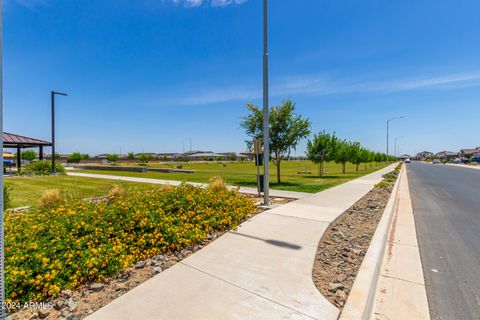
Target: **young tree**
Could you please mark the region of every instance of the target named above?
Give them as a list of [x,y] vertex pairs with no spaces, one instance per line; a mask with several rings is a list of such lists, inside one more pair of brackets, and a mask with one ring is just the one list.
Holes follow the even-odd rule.
[[324,170],[324,162],[334,161],[335,157],[337,138],[334,133],[330,134],[324,131],[314,135],[313,139],[308,141],[307,146],[307,158],[316,164],[318,164],[318,175],[323,178]]
[[363,151],[361,146],[359,142],[350,142],[348,145],[348,149],[349,157],[348,155],[349,160],[348,161],[356,165],[356,172],[358,172],[360,163],[363,161],[362,154]]
[[35,160],[36,156],[36,155],[35,151],[31,150],[25,150],[27,151],[22,151],[20,155],[21,155],[21,159],[28,161],[32,161]]
[[119,158],[120,157],[116,154],[107,154],[106,158],[109,162],[113,162],[114,164]]
[[[281,172],[280,165],[283,156],[288,156],[291,150],[296,148],[299,141],[307,137],[310,132],[310,119],[304,119],[299,115],[295,113],[295,105],[291,100],[287,99],[282,102],[281,106],[275,106],[270,109],[269,123],[270,143],[270,152],[274,154],[274,158],[277,169],[277,183],[281,183],[280,176]],[[253,140],[261,138],[263,134],[263,113],[260,108],[249,103],[247,107],[251,113],[243,118],[241,124],[247,134]],[[246,141],[251,147],[252,141]]]
[[337,146],[335,154],[335,162],[338,163],[342,164],[342,173],[345,174],[346,172],[346,163],[349,161],[350,157],[349,143],[346,140],[342,140],[337,143]]
[[362,147],[361,156],[361,163],[364,163],[364,170],[367,170],[367,163],[369,163],[371,158],[371,151],[367,149],[363,148]]
[[83,155],[79,152],[75,152],[68,156],[67,162],[72,163],[78,163],[83,159],[84,159]]
[[130,160],[135,160],[135,156],[134,152],[129,152],[127,155],[127,159]]
[[142,163],[148,163],[148,162],[150,159],[150,155],[146,154],[141,154],[139,157],[139,161]]

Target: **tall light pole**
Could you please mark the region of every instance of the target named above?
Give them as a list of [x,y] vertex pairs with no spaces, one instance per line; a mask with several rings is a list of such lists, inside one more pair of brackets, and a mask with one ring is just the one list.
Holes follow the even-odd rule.
[[405,117],[401,116],[398,116],[400,117],[394,117],[388,120],[387,121],[387,144],[386,146],[387,156],[390,156],[389,151],[389,124],[390,122],[398,119],[402,119]]
[[400,137],[395,137],[395,150],[394,148],[395,153],[395,157],[397,157],[397,141],[398,139],[402,139],[404,137],[402,136],[398,136]]
[[55,97],[56,95],[67,96],[67,94],[66,93],[51,91],[51,127],[52,133],[51,131],[52,137],[52,174],[55,174],[56,170],[55,165],[56,158],[55,157]]
[[0,192],[0,297],[1,301],[0,312],[0,317],[4,318],[6,314],[5,303],[5,292],[4,255],[4,205],[3,190],[4,186],[3,169],[3,61],[2,51],[3,37],[3,2],[4,1],[0,0],[0,131],[2,135],[2,139],[0,139],[0,150],[2,151],[0,154],[0,169],[2,173],[0,179],[0,188],[3,192]]
[[264,205],[267,206],[269,205],[269,158],[270,154],[269,147],[269,117],[268,94],[268,27],[268,5],[267,0],[263,0],[263,34],[264,38],[263,67],[263,129],[264,163]]

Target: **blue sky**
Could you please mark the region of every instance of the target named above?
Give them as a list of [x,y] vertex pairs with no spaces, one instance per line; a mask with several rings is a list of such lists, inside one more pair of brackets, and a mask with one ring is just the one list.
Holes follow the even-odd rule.
[[[93,1],[21,0],[6,0],[4,12],[4,125],[5,131],[46,139],[50,137],[50,90],[66,91],[70,96],[57,99],[57,143],[59,152],[109,153],[182,151],[183,143],[188,150],[191,136],[194,148],[218,151],[245,151],[245,136],[239,125],[241,117],[246,114],[245,103],[261,104],[262,73],[262,0],[97,0]],[[391,151],[394,137],[400,136],[401,152],[438,151],[480,146],[478,130],[480,115],[480,32],[480,1],[376,1],[270,0],[270,102],[276,104],[289,97],[296,102],[298,112],[312,120],[312,131],[336,131],[339,136],[360,141],[369,148],[385,151],[385,120],[400,115],[406,118],[391,123]],[[302,142],[295,153],[303,154],[306,142]]]

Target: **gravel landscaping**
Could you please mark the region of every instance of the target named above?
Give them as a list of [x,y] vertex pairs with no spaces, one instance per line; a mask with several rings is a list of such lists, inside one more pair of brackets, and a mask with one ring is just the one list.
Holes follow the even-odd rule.
[[384,176],[386,179],[379,184],[334,221],[325,232],[319,243],[312,272],[314,282],[321,293],[333,304],[341,309],[344,305],[370,243],[378,223],[381,218],[392,191],[398,172],[397,170]]

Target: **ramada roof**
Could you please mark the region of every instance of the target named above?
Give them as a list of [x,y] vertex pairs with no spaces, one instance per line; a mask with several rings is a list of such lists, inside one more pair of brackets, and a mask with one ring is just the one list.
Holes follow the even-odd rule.
[[48,146],[52,146],[51,142],[46,141],[34,138],[23,136],[5,132],[3,132],[3,141],[4,147],[8,148],[17,147],[25,148],[29,147]]

